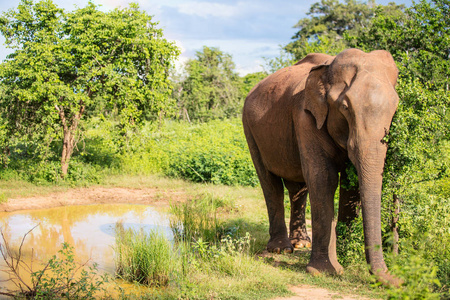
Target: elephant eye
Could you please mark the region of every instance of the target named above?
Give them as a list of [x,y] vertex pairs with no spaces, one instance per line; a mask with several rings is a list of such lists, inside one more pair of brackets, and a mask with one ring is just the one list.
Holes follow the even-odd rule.
[[344,110],[348,110],[348,105],[347,101],[343,100],[341,106],[342,109]]

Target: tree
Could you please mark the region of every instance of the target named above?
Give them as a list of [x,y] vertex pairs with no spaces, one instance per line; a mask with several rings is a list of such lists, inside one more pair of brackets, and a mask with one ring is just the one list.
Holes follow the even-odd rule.
[[450,72],[450,24],[449,11],[450,1],[444,0],[422,1],[403,12],[399,11],[387,15],[382,6],[377,8],[376,15],[368,26],[362,29],[356,34],[350,34],[346,37],[350,45],[368,50],[383,49],[390,51],[399,64],[401,77],[419,78],[422,83],[431,83],[437,87],[443,87],[449,91],[448,85]]
[[163,38],[162,30],[157,28],[151,17],[139,9],[138,4],[131,4],[129,8],[118,9],[108,12],[102,12],[91,2],[85,7],[67,13],[60,9],[50,0],[42,0],[36,3],[31,0],[22,0],[16,10],[11,10],[3,14],[0,20],[0,30],[5,37],[7,46],[15,51],[0,65],[0,77],[3,91],[0,100],[0,110],[6,123],[6,130],[9,136],[26,134],[30,139],[38,139],[42,145],[45,140],[62,136],[61,173],[64,178],[66,174],[80,128],[80,123],[96,105],[98,101],[105,101],[105,109],[117,114],[121,130],[126,133],[128,127],[141,123],[143,111],[150,112],[150,117],[157,118],[172,110],[173,104],[170,99],[171,86],[168,77],[169,66],[179,52],[175,45]]
[[[285,46],[285,50],[293,55],[298,60],[310,53],[315,52],[326,53],[332,55],[336,54],[348,47],[348,43],[344,38],[344,34],[350,34],[358,32],[367,26],[374,15],[377,7],[374,0],[370,0],[366,3],[355,0],[346,0],[344,4],[336,0],[322,0],[311,6],[306,18],[301,19],[294,27],[300,30],[292,37],[293,41]],[[404,8],[402,5],[397,5],[393,3],[389,3],[386,7],[385,12],[395,12]]]
[[242,96],[242,98],[246,98],[249,93],[253,88],[255,86],[266,77],[269,75],[265,72],[258,72],[254,73],[250,73],[242,77],[240,77],[240,93]]
[[355,35],[347,35],[348,42],[367,51],[386,49],[392,53],[399,68],[399,82],[397,89],[400,99],[399,107],[393,120],[389,136],[389,146],[386,162],[385,188],[396,195],[403,196],[407,194],[411,184],[439,179],[450,175],[450,166],[445,158],[450,154],[446,149],[450,135],[450,116],[448,112],[450,101],[448,82],[450,71],[450,29],[449,8],[450,0],[434,0],[430,2],[422,0],[403,12],[395,14],[385,14],[381,8],[377,8],[377,13],[368,26]]
[[[439,268],[437,275],[447,293],[450,280],[450,269],[448,265],[450,250],[446,246],[450,238],[450,233],[441,229],[448,227],[449,212],[448,207],[450,200],[448,191],[450,187],[450,114],[448,110],[450,106],[449,82],[450,62],[450,37],[449,0],[439,0],[425,1],[423,0],[402,11],[385,13],[384,7],[378,7],[373,18],[367,26],[354,33],[344,35],[349,44],[367,51],[385,49],[392,53],[399,69],[399,80],[396,88],[400,102],[386,139],[389,143],[385,165],[383,191],[384,218],[387,231],[389,227],[396,228],[398,224],[391,224],[398,220],[399,236],[401,241],[399,255],[409,252],[407,260],[411,260],[410,249],[420,250],[420,255],[427,259],[427,269],[434,264]],[[412,247],[405,251],[405,244]]]
[[239,78],[235,70],[235,66],[230,55],[221,51],[217,48],[204,46],[202,50],[196,52],[196,58],[188,61],[185,68],[186,74],[186,78],[180,82],[178,87],[175,89],[181,116],[190,120],[206,121],[211,119],[232,117],[240,114],[242,99],[239,92]]

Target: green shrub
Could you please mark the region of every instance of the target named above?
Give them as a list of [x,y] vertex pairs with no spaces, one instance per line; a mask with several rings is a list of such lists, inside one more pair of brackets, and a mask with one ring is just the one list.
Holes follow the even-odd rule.
[[[450,230],[449,226],[450,222],[450,197],[446,197],[441,195],[433,195],[430,189],[436,192],[435,188],[427,188],[422,185],[422,188],[417,187],[415,193],[403,204],[399,222],[400,235],[402,239],[408,242],[414,250],[419,251],[427,261],[437,267],[437,277],[443,285],[443,290],[448,293],[450,284]],[[409,249],[402,249],[400,246],[400,251],[409,251]],[[438,182],[447,182],[448,178]]]
[[[78,144],[70,163],[68,173],[64,181],[73,184],[97,183],[101,181],[103,174],[107,172],[135,175],[162,173],[169,176],[181,178],[195,182],[209,182],[219,184],[256,186],[258,181],[248,149],[240,119],[222,120],[217,120],[206,123],[193,124],[185,122],[169,121],[162,123],[158,129],[151,123],[146,123],[138,132],[129,132],[126,137],[120,136],[116,129],[116,123],[112,121],[101,122],[94,118],[86,126],[85,134]],[[56,146],[50,146],[46,155],[38,155],[40,148],[33,144],[17,141],[16,145],[10,146],[11,154],[8,158],[8,166],[0,169],[0,178],[7,178],[14,176],[39,184],[54,183],[62,183],[59,157],[61,149]]]
[[[32,280],[38,282],[35,297],[37,299],[99,299],[99,293],[107,292],[104,286],[108,279],[107,274],[100,276],[97,275],[97,266],[89,267],[79,266],[75,263],[74,258],[73,247],[65,243],[59,252],[60,257],[55,255],[49,261],[46,269],[32,273]],[[76,274],[80,271],[80,275]]]
[[365,263],[365,249],[362,216],[353,221],[350,225],[340,222],[337,223],[336,230],[337,238],[336,245],[338,260],[344,267],[354,264],[358,264]]
[[440,299],[440,295],[434,291],[441,286],[439,281],[437,278],[437,272],[438,268],[428,259],[424,257],[424,253],[420,253],[416,251],[410,246],[403,245],[404,252],[400,255],[392,258],[390,269],[391,273],[401,279],[403,282],[402,286],[395,288],[393,287],[388,290],[389,299]]
[[255,170],[249,154],[241,123],[237,120],[216,121],[212,121],[208,123],[196,125],[183,129],[183,135],[179,134],[176,142],[176,147],[172,147],[169,151],[170,157],[168,168],[164,171],[167,175],[179,177],[196,182],[210,182],[218,184],[234,185],[237,184],[254,186],[258,183]]
[[106,290],[106,284],[109,280],[108,274],[99,275],[96,263],[91,266],[87,266],[86,263],[81,265],[75,262],[73,247],[64,242],[58,253],[45,263],[41,269],[37,271],[33,271],[33,259],[29,265],[23,258],[23,242],[31,230],[23,237],[22,243],[19,247],[18,251],[12,248],[1,231],[2,241],[0,249],[5,267],[1,270],[8,275],[9,281],[13,282],[17,290],[4,291],[4,295],[17,299],[105,299],[107,295]]

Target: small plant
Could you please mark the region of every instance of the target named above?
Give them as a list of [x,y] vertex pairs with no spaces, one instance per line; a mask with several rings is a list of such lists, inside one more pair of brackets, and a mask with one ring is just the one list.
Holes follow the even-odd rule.
[[145,233],[142,229],[138,232],[131,229],[125,229],[122,223],[116,223],[116,243],[115,247],[116,257],[116,273],[118,277],[131,282],[135,282],[149,286],[159,287],[168,285],[171,274],[174,267],[173,263],[174,259],[174,255],[171,243],[167,239],[164,234],[157,231],[152,231]]
[[[28,265],[22,258],[22,248],[26,237],[35,227],[25,234],[17,252],[14,251],[7,241],[2,231],[1,233],[3,242],[0,246],[0,252],[7,267],[4,272],[8,273],[10,279],[18,289],[14,291],[0,292],[0,294],[16,298],[37,299],[99,299],[100,294],[105,294],[106,290],[104,286],[108,281],[108,275],[104,274],[99,276],[96,263],[91,267],[87,266],[87,262],[84,264],[77,264],[74,259],[73,247],[66,243],[62,243],[62,249],[47,262],[41,270],[37,271],[33,271],[33,261]],[[31,274],[31,282],[25,281],[22,271]]]
[[440,287],[441,285],[437,277],[438,268],[424,258],[411,248],[406,252],[409,254],[402,257],[395,257],[393,260],[393,264],[391,267],[391,272],[403,280],[404,282],[402,286],[398,288],[392,288],[388,290],[389,299],[440,299],[440,295],[436,291],[436,287]]

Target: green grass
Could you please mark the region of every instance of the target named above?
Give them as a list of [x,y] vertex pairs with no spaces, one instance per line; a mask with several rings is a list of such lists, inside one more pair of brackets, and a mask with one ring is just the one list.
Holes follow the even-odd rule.
[[117,222],[115,231],[116,235],[115,254],[116,252],[116,276],[124,280],[150,286],[160,287],[168,285],[170,277],[174,268],[174,253],[172,250],[172,246],[163,233],[156,231],[151,231],[148,233],[141,231],[135,231],[131,229],[124,229],[123,224]]
[[[352,294],[378,298],[388,297],[388,290],[382,287],[371,286],[375,283],[370,276],[364,261],[350,263],[342,276],[324,276],[312,277],[304,271],[309,258],[309,251],[298,251],[290,255],[272,255],[262,258],[258,256],[264,249],[268,238],[268,227],[267,212],[260,188],[218,185],[206,183],[192,183],[184,180],[168,178],[160,175],[138,176],[125,175],[106,175],[102,185],[108,187],[143,188],[158,188],[163,194],[167,192],[179,195],[184,201],[171,203],[174,210],[179,210],[178,217],[185,226],[192,226],[190,238],[183,237],[176,246],[176,251],[171,250],[173,270],[167,271],[159,285],[169,278],[164,289],[153,288],[148,293],[148,298],[157,297],[164,299],[183,298],[202,299],[210,297],[229,299],[268,299],[281,295],[289,295],[288,288],[291,285],[309,285],[326,288],[344,294]],[[41,195],[67,190],[68,186],[45,185],[41,186],[14,179],[0,182],[1,193],[13,198],[22,196]],[[251,240],[245,251],[231,251],[222,238],[231,238],[235,246],[243,241],[248,231]],[[412,277],[420,275],[416,272],[409,277],[404,271],[401,276],[406,276],[408,281],[416,285],[421,283]],[[409,289],[405,286],[404,290],[390,291],[395,295],[402,295]],[[421,265],[410,265],[409,270],[423,270]],[[445,211],[446,207],[436,206],[435,212]],[[446,291],[445,284],[436,290]],[[147,282],[157,282],[155,277]],[[141,249],[148,247],[143,243]],[[434,250],[428,254],[435,254]]]
[[53,185],[55,184],[47,185],[37,185],[24,180],[16,179],[11,179],[7,180],[0,180],[0,202],[4,202],[8,200],[8,199],[25,197],[40,196],[48,195],[57,192],[61,192],[66,191],[71,187],[68,185]]
[[[367,268],[363,265],[348,267],[344,276],[311,276],[304,271],[309,259],[309,250],[297,251],[293,254],[280,255],[274,254],[259,255],[264,250],[268,237],[268,228],[266,218],[265,205],[259,190],[254,188],[236,188],[224,186],[190,183],[192,195],[186,202],[171,204],[172,222],[175,239],[170,258],[164,258],[171,261],[172,269],[164,269],[162,278],[169,278],[164,289],[151,288],[144,298],[149,299],[205,299],[209,298],[228,299],[269,299],[280,296],[287,296],[291,294],[288,288],[292,285],[309,285],[322,287],[345,294],[354,294],[380,298],[385,294],[385,289],[380,287],[369,288],[372,282]],[[146,244],[164,244],[157,235],[151,234],[145,238],[138,232],[133,234],[137,241],[131,242],[137,250],[131,252],[143,253],[145,247],[149,248],[154,246],[142,246]],[[181,190],[187,188],[184,182],[174,181],[174,186],[179,186]],[[132,282],[143,282],[135,277],[131,276],[127,279]],[[149,263],[135,259],[136,264],[149,265]],[[166,253],[151,256],[153,262],[157,256],[164,257]],[[171,179],[166,179],[166,183],[170,183]]]

